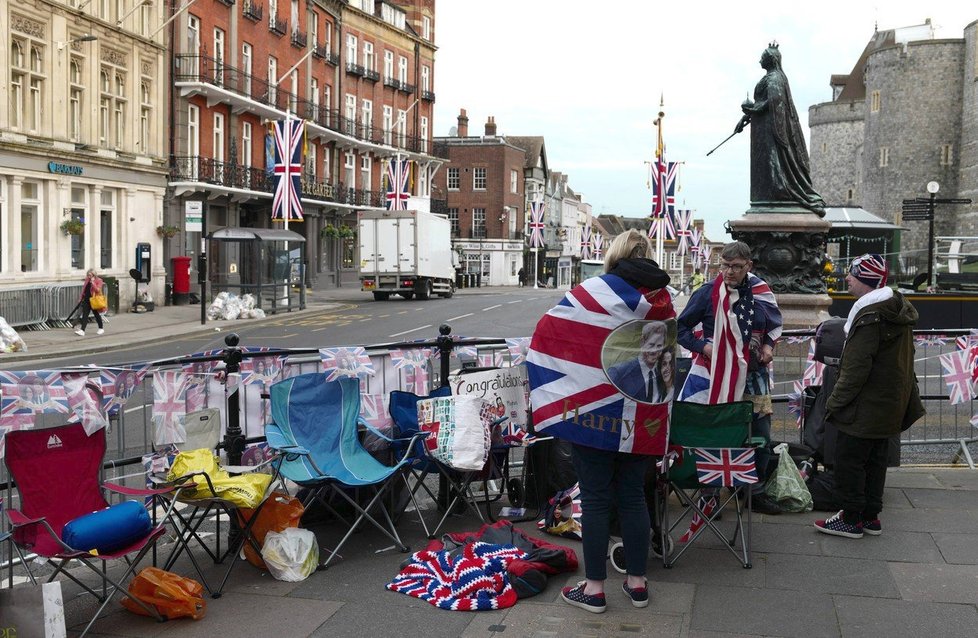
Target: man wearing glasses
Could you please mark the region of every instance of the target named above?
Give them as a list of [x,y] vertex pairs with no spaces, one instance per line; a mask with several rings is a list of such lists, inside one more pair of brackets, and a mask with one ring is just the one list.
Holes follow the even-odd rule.
[[[690,298],[678,321],[678,342],[693,353],[692,367],[679,396],[680,400],[713,404],[747,400],[753,402],[752,436],[764,437],[765,443],[770,442],[772,405],[768,366],[773,359],[773,351],[782,330],[782,316],[773,293],[766,283],[750,271],[752,266],[750,248],[744,242],[736,241],[725,245],[721,253],[720,273],[713,282],[701,286]],[[759,513],[779,514],[783,509],[763,492],[769,455],[766,448],[759,448],[755,457],[760,481],[753,486],[752,510]]]

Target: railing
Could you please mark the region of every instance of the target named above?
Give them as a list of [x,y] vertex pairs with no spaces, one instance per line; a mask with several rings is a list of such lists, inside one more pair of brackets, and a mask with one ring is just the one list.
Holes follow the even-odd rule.
[[380,79],[380,75],[377,71],[369,69],[364,69],[363,75],[364,79],[374,82],[376,82]]
[[383,81],[384,86],[396,89],[400,89],[400,82],[397,78],[390,76],[385,75]]
[[421,91],[421,99],[427,101],[435,101],[436,97],[434,92],[426,90]]
[[253,21],[254,22],[261,22],[263,15],[263,4],[259,3],[254,0],[244,0],[242,9],[242,13],[244,17]]
[[411,94],[415,93],[416,89],[415,85],[410,84],[405,82],[401,82],[399,89],[400,90],[406,93]]
[[291,32],[291,44],[299,48],[305,48],[307,45],[307,33],[296,29]]
[[[415,136],[386,133],[381,129],[365,124],[357,124],[355,120],[340,116],[338,111],[328,109],[303,99],[274,85],[270,85],[265,78],[246,73],[210,56],[194,55],[177,55],[175,63],[174,81],[180,83],[202,83],[221,88],[259,103],[283,111],[289,109],[325,128],[369,143],[393,145],[410,152],[427,153],[429,142]],[[447,148],[440,157],[447,157]]]
[[330,52],[328,47],[324,44],[316,44],[314,46],[312,55],[317,58],[321,59],[325,59],[329,56]]
[[275,16],[270,16],[269,19],[268,27],[270,31],[280,36],[284,36],[288,31],[288,22]]
[[219,1],[228,6],[232,6],[235,4],[235,0],[219,0]]
[[351,75],[362,76],[364,75],[364,66],[355,63],[349,62],[346,65],[346,72]]

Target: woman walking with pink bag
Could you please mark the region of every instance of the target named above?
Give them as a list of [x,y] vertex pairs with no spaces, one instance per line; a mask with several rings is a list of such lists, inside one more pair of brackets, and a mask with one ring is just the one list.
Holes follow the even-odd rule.
[[[85,336],[85,329],[89,321],[89,313],[93,313],[95,322],[98,326],[97,335],[102,335],[104,332],[101,314],[105,309],[104,300],[104,283],[94,269],[88,269],[79,301],[81,310],[80,327],[74,331],[79,336]],[[103,303],[92,303],[92,297],[98,295]]]

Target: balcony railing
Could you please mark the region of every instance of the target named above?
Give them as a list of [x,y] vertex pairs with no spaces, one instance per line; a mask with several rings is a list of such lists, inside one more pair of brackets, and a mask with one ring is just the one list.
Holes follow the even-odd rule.
[[263,4],[259,3],[254,0],[244,0],[242,11],[244,17],[253,21],[254,22],[261,22],[263,15]]
[[[324,128],[347,135],[365,142],[395,146],[410,152],[427,153],[430,146],[428,141],[415,136],[388,131],[344,117],[338,111],[329,109],[327,105],[322,105],[303,99],[281,88],[269,85],[265,78],[245,73],[238,69],[208,56],[178,55],[176,59],[174,81],[178,83],[201,83],[219,88],[281,111],[290,110]],[[434,147],[434,152],[439,157],[447,157],[447,148]]]
[[[449,210],[447,200],[433,199],[430,200],[430,209],[432,213],[445,215],[447,216]],[[457,221],[456,219],[453,229],[457,230]]]
[[[275,190],[272,174],[261,168],[239,165],[200,156],[170,156],[170,181],[190,181],[246,190],[261,193],[271,193]],[[383,191],[346,188],[343,184],[334,185],[318,180],[313,173],[303,173],[301,180],[303,197],[305,198],[344,204],[382,208],[385,200]]]
[[421,99],[427,101],[431,101],[431,102],[435,101],[436,97],[434,92],[425,90],[421,92]]
[[232,6],[235,4],[235,0],[219,0],[219,1],[228,6]]
[[296,29],[291,32],[291,44],[299,48],[305,48],[307,44],[307,33]]
[[351,75],[362,76],[364,75],[364,67],[358,64],[348,62],[346,65],[346,72]]
[[280,36],[284,36],[288,31],[288,24],[286,20],[282,20],[274,16],[270,16],[269,19],[268,27],[270,31]]
[[373,82],[377,82],[380,78],[379,72],[372,70],[368,69],[364,69],[363,78]]
[[328,46],[325,44],[316,44],[314,46],[312,55],[317,58],[321,59],[325,59],[329,56],[330,52]]
[[400,82],[399,90],[409,94],[413,94],[416,90],[416,86],[405,82]]
[[385,87],[388,87],[396,89],[400,89],[400,82],[398,79],[391,76],[385,76],[383,81]]
[[470,238],[475,239],[484,239],[487,237],[486,230],[484,226],[478,226],[470,229]]

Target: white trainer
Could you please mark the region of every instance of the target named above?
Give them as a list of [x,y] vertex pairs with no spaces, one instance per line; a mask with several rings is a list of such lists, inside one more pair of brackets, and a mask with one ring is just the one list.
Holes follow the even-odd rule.
[[99,335],[103,335],[104,333],[104,329],[100,328],[99,327],[96,334]]
[[76,335],[83,337],[85,336],[85,331],[81,329],[77,329],[74,331]]

